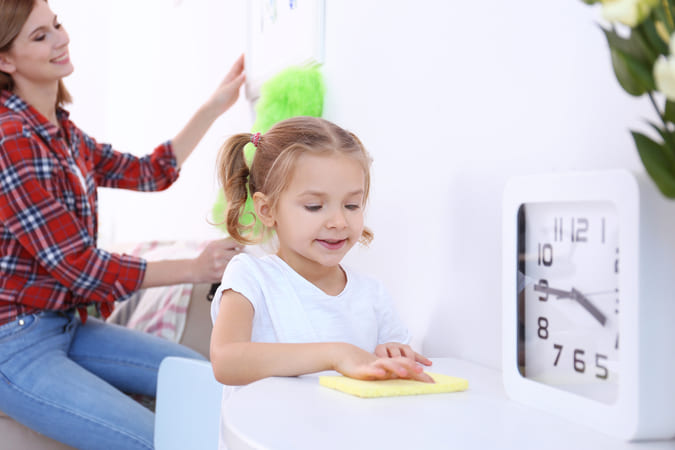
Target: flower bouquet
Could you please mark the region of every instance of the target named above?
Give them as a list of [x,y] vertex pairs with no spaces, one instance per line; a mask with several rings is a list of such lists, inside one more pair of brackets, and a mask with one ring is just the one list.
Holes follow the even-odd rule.
[[662,193],[669,198],[675,198],[675,29],[673,1],[669,0],[581,0],[588,4],[600,4],[602,16],[609,25],[602,27],[610,49],[613,69],[619,83],[626,92],[634,96],[647,94],[659,117],[659,123],[648,123],[656,132],[656,140],[634,130],[632,133],[638,152],[647,172]]

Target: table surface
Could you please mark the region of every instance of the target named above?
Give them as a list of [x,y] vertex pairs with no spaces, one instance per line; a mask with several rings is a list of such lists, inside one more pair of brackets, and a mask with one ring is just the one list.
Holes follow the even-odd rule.
[[653,450],[675,449],[675,440],[632,443],[610,437],[588,428],[522,405],[507,398],[502,385],[501,372],[465,361],[449,358],[436,358],[430,371],[469,379],[469,389],[465,392],[365,399],[320,386],[317,374],[285,378],[277,377],[260,380],[236,391],[229,400],[225,415],[225,436],[230,449],[380,449],[498,449]]

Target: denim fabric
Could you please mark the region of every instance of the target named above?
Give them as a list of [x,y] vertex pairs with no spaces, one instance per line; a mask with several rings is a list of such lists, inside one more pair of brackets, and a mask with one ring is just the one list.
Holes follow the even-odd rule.
[[179,356],[204,360],[201,355],[187,348],[160,338],[91,318],[84,325],[74,313],[42,312],[21,317],[0,327],[0,410],[30,428],[73,447],[87,449],[153,449],[154,414],[124,393],[130,393],[154,396],[156,392],[157,374],[160,362],[167,356]]

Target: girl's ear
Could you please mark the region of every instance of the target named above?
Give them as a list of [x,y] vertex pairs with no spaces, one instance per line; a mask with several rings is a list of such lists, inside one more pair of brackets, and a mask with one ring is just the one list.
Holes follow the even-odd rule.
[[10,74],[14,72],[15,70],[15,66],[12,61],[11,58],[8,57],[6,53],[0,53],[0,71]]
[[260,192],[255,192],[253,195],[253,200],[255,211],[257,216],[266,227],[270,228],[276,226],[276,221],[269,200],[266,195]]

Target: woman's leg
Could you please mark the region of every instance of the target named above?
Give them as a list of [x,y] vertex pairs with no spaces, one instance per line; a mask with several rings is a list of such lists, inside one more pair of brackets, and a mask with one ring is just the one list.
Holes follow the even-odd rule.
[[90,318],[84,325],[79,325],[68,353],[69,358],[99,377],[126,393],[140,394],[152,396],[156,395],[158,369],[161,362],[166,356],[176,356],[204,360],[202,355],[186,347],[149,334]]
[[[135,449],[149,449],[153,447],[154,414],[133,400],[102,378],[108,374],[121,389],[147,394],[155,393],[156,368],[164,355],[193,356],[181,347],[142,334],[132,338],[125,329],[119,330],[91,319],[83,327],[76,317],[52,313],[40,313],[0,327],[0,408],[16,420],[41,433],[78,448]],[[97,340],[102,347],[97,351]]]

